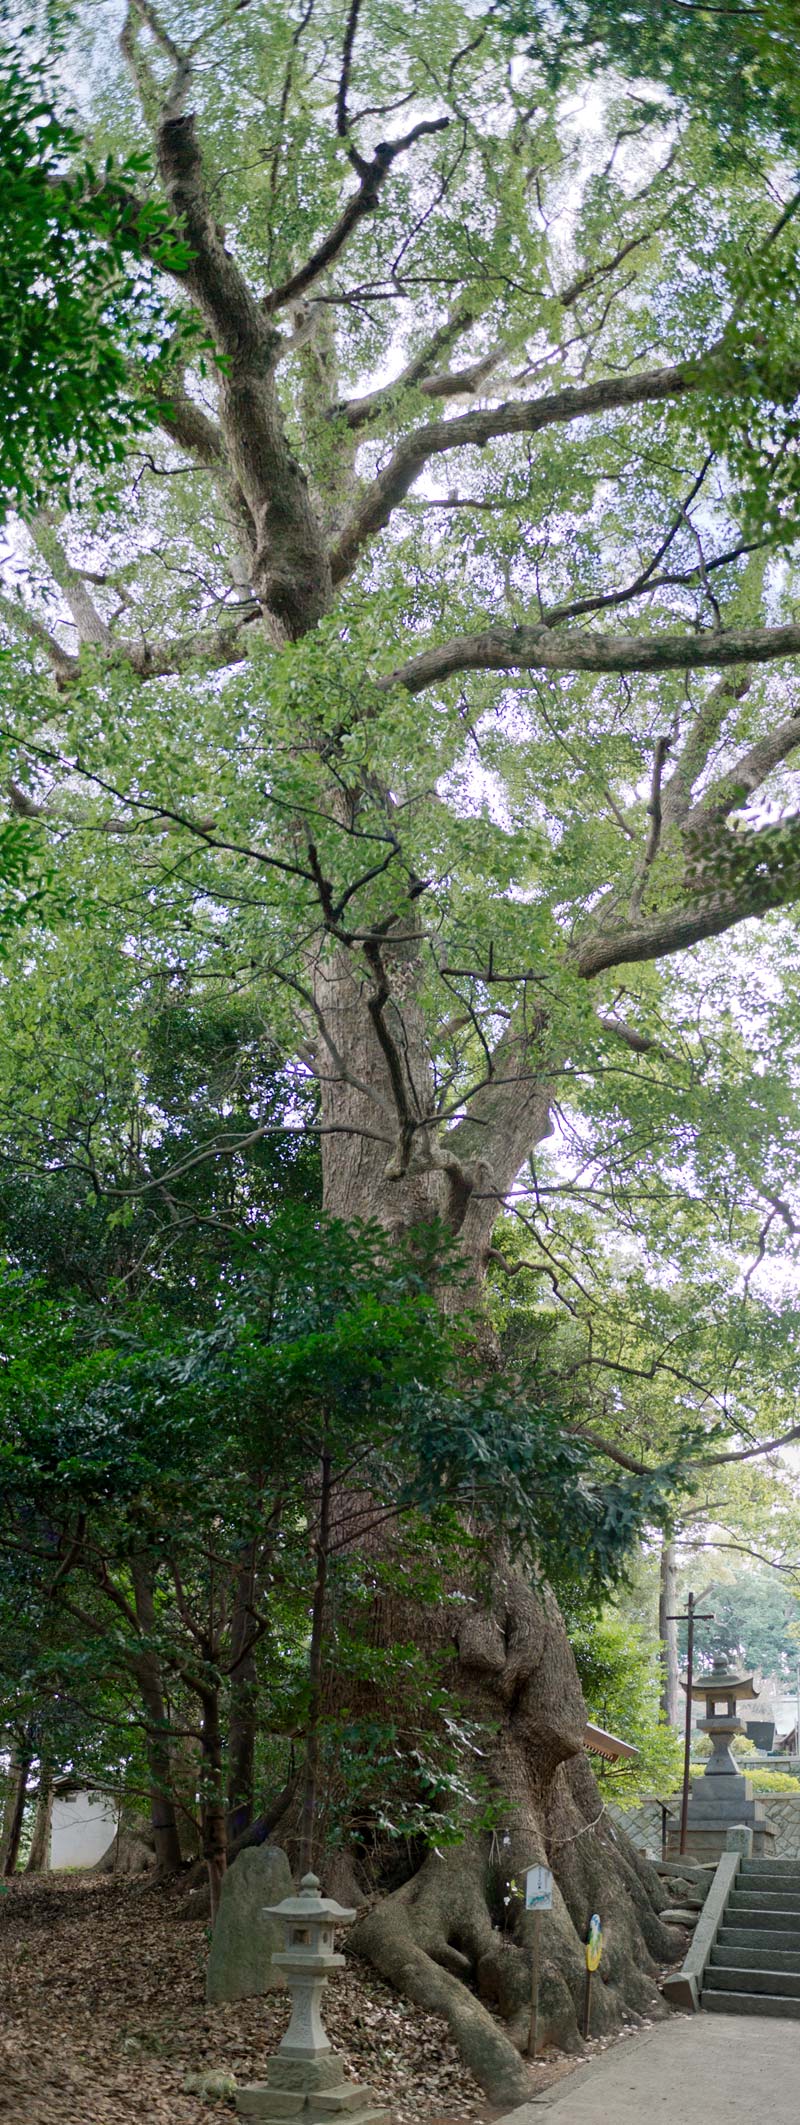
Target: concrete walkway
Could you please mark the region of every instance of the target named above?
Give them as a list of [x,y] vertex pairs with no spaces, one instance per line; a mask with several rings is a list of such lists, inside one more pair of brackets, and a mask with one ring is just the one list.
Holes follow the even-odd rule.
[[506,2115],[499,2125],[797,2125],[800,2118],[800,2024],[795,2020],[704,2014],[674,2017],[639,2036],[626,2039],[546,2092]]

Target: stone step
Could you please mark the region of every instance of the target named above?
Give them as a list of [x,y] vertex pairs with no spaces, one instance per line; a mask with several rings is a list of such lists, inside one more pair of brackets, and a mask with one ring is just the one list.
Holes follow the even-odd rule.
[[736,1896],[745,1895],[754,1900],[751,1907],[755,1908],[756,1900],[764,1909],[779,1905],[785,1909],[800,1909],[800,1888],[790,1884],[780,1889],[776,1884],[763,1882],[740,1884],[737,1879],[733,1892]]
[[742,1927],[725,1923],[720,1928],[717,1935],[717,1945],[729,1947],[743,1947],[760,1951],[762,1959],[769,1962],[774,1951],[796,1952],[800,1946],[797,1931],[784,1931],[779,1929],[748,1926]]
[[729,1906],[740,1910],[778,1907],[789,1912],[796,1912],[800,1918],[800,1893],[796,1893],[783,1887],[765,1888],[760,1886],[739,1888],[738,1882],[729,1899]]
[[765,1859],[756,1853],[743,1853],[743,1870],[747,1871],[752,1866],[759,1868],[766,1868],[767,1874],[800,1874],[800,1854],[792,1859],[772,1857],[772,1859]]
[[709,1989],[704,1987],[701,1994],[701,2007],[705,2011],[756,2016],[768,2016],[800,2020],[800,2000],[789,1999],[773,1994],[761,1994]]
[[709,1978],[713,1990],[729,1990],[760,1994],[767,1993],[800,2001],[800,1974],[783,1972],[774,1968],[730,1968],[715,1966]]
[[772,1902],[772,1898],[779,1898],[782,1905],[786,1898],[793,1900],[800,1895],[800,1876],[783,1883],[772,1873],[772,1881],[759,1874],[747,1874],[745,1881],[736,1875],[736,1888],[733,1895],[761,1895],[768,1902]]
[[390,2125],[388,2113],[376,2107],[376,2098],[370,2088],[344,2082],[338,2086],[307,2091],[300,2089],[285,2089],[265,2083],[251,2085],[237,2090],[235,2101],[238,2114],[252,2125],[328,2125],[339,2119],[343,2125]]
[[[772,1936],[767,1936],[766,1946],[727,1945],[718,1937],[712,1949],[709,1967],[714,1969],[726,1967],[741,1970],[751,1968],[759,1970],[763,1969],[767,1960],[770,1969],[795,1973],[800,1977],[800,1943],[795,1950],[776,1950],[772,1944]],[[754,1936],[747,1934],[743,1937],[749,1942]]]
[[800,1866],[797,1862],[789,1863],[780,1859],[754,1858],[743,1858],[739,1872],[739,1879],[754,1878],[788,1883],[795,1882],[800,1883]]
[[774,1927],[789,1931],[800,1929],[800,1912],[771,1899],[767,1902],[761,1901],[743,1903],[732,1895],[725,1906],[725,1920],[740,1926],[752,1924],[758,1927]]

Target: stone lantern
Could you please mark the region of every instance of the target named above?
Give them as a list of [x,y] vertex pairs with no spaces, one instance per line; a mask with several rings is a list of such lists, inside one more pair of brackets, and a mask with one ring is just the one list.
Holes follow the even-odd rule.
[[709,1734],[712,1744],[712,1752],[705,1769],[704,1777],[738,1777],[740,1773],[730,1747],[734,1736],[744,1731],[744,1726],[736,1711],[737,1700],[755,1698],[758,1694],[752,1675],[741,1675],[730,1669],[724,1656],[717,1656],[710,1672],[696,1676],[692,1690],[693,1698],[705,1698],[705,1718],[698,1722],[698,1731]]
[[[710,1671],[696,1675],[692,1683],[692,1698],[705,1700],[706,1717],[699,1722],[699,1730],[711,1737],[712,1753],[701,1776],[692,1780],[688,1807],[686,1849],[694,1858],[706,1861],[718,1858],[726,1846],[728,1831],[743,1824],[752,1830],[754,1855],[770,1855],[774,1833],[761,1803],[753,1797],[752,1782],[741,1773],[731,1750],[732,1739],[744,1729],[736,1709],[738,1700],[755,1698],[758,1694],[752,1675],[736,1673],[724,1657],[717,1657]],[[670,1833],[669,1848],[671,1855],[678,1850],[677,1829]]]
[[302,1880],[300,1892],[267,1909],[268,1915],[283,1923],[284,1952],[273,1956],[273,1963],[285,1974],[292,2001],[291,2020],[277,2052],[267,2061],[267,2082],[238,2090],[235,2103],[240,2116],[258,2121],[258,2125],[284,2125],[284,2121],[297,2119],[301,2125],[331,2125],[335,2118],[353,2119],[355,2125],[390,2125],[388,2113],[376,2107],[371,2090],[346,2080],[342,2061],[332,2050],[322,2022],[321,2003],[328,1977],[344,1965],[344,1957],[334,1950],[334,1928],[351,1925],[357,1914],[322,1896],[318,1879],[311,1873]]

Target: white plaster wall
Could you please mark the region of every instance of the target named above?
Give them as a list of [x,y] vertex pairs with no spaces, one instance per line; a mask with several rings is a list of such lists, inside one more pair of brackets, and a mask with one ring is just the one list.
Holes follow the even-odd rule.
[[50,1854],[50,1865],[53,1870],[90,1867],[104,1855],[116,1832],[117,1814],[114,1802],[104,1793],[81,1791],[70,1797],[58,1796],[54,1799]]

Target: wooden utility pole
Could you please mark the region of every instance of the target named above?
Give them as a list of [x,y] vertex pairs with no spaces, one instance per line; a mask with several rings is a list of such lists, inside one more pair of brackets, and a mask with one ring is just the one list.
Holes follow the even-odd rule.
[[678,1598],[678,1564],[675,1538],[664,1536],[660,1558],[659,1609],[658,1620],[662,1674],[661,1706],[664,1716],[672,1727],[679,1730],[681,1723],[681,1707],[677,1631],[675,1617],[671,1610],[671,1602]]
[[687,1610],[685,1614],[671,1616],[668,1621],[687,1621],[687,1662],[684,1759],[679,1851],[681,1856],[685,1855],[687,1833],[691,1743],[691,1722],[694,1644],[694,1626],[696,1621],[715,1620],[713,1614],[706,1612],[702,1614],[696,1610],[694,1593],[690,1591],[687,1598]]

